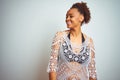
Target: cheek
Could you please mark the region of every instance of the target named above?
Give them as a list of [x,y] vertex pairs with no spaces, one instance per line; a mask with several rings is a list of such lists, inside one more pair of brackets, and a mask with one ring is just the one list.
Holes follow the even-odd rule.
[[79,18],[74,18],[72,21],[76,24],[80,23]]
[[78,16],[76,19],[77,22],[80,22],[80,18]]
[[71,18],[72,23],[73,22],[76,22],[78,20],[75,18]]

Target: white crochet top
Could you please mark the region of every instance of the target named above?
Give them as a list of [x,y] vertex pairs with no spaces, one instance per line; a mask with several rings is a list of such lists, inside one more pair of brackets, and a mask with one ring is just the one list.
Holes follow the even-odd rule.
[[89,76],[90,77],[94,79],[97,80],[96,70],[95,65],[95,51],[92,39],[90,37],[86,36],[85,41],[81,44],[73,44],[71,43],[69,38],[67,37],[69,33],[69,30],[64,31],[58,32],[57,32],[53,40],[53,41],[51,49],[51,53],[49,62],[47,72],[50,72],[55,71],[57,75],[57,79],[55,80],[89,80]]

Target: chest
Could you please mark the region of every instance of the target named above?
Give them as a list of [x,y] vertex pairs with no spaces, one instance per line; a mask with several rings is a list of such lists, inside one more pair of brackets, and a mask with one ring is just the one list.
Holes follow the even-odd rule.
[[90,47],[86,45],[86,43],[81,44],[83,45],[75,46],[72,45],[68,42],[66,41],[65,40],[61,46],[61,49],[60,49],[62,56],[63,58],[64,56],[64,59],[68,62],[76,62],[80,64],[84,64],[84,63],[88,62],[88,61],[90,57]]

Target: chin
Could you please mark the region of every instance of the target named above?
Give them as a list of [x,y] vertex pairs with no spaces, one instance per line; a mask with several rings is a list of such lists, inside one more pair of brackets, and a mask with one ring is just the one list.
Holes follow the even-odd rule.
[[67,26],[67,28],[72,29],[74,27],[70,26]]
[[67,28],[71,28],[71,26],[69,25],[67,25]]
[[68,25],[67,28],[70,28]]

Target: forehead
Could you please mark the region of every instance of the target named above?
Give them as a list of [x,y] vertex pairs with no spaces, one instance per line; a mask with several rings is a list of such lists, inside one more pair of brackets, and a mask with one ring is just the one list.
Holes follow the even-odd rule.
[[68,10],[66,14],[67,15],[79,14],[78,10],[76,8],[72,8]]

